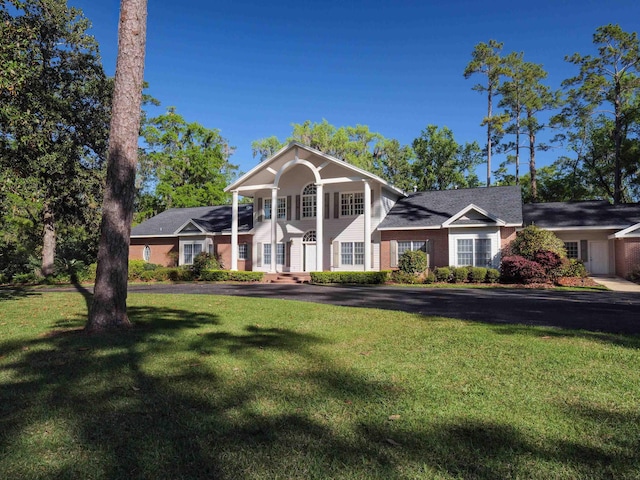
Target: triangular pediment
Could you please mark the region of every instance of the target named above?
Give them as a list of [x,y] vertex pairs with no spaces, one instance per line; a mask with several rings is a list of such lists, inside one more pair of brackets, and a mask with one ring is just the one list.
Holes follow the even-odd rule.
[[471,204],[466,207],[455,214],[442,224],[443,227],[459,227],[482,226],[501,226],[506,225],[504,221],[487,211],[473,204]]
[[175,233],[176,235],[185,234],[197,234],[206,233],[205,229],[199,225],[193,220],[189,220],[178,229],[177,229]]

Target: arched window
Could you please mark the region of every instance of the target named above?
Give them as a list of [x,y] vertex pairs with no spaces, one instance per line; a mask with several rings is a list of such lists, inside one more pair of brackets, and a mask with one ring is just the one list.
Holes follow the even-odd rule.
[[302,194],[302,218],[312,218],[316,216],[316,192],[317,192],[315,184],[309,184],[303,189]]
[[303,237],[303,242],[305,243],[309,243],[316,242],[316,232],[315,230],[311,230],[307,232],[306,232]]
[[151,249],[149,245],[145,245],[144,249],[143,250],[143,259],[145,262],[149,262],[150,260],[151,253]]

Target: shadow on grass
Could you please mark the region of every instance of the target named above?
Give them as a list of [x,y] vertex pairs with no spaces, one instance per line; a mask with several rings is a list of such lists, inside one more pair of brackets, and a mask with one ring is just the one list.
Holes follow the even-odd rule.
[[3,301],[13,300],[27,297],[32,296],[40,295],[40,293],[30,288],[20,287],[0,287],[0,302]]
[[[224,320],[214,314],[148,306],[128,308],[134,327],[125,333],[90,336],[81,334],[84,318],[52,322],[52,331],[29,341],[0,342],[0,448],[3,453],[0,478],[99,478],[103,479],[146,478],[240,479],[247,478],[404,478],[422,474],[427,478],[435,474],[463,478],[540,477],[539,463],[552,462],[561,467],[567,464],[566,476],[632,476],[640,471],[638,458],[629,453],[638,440],[626,442],[619,436],[629,421],[636,425],[640,418],[624,414],[607,418],[613,432],[607,447],[566,443],[561,440],[536,442],[511,426],[465,419],[427,426],[386,420],[351,411],[345,400],[354,399],[365,405],[394,405],[398,392],[394,385],[365,378],[318,354],[314,347],[328,341],[321,337],[281,328],[264,328],[252,324],[239,333],[220,331]],[[283,362],[293,356],[304,359],[311,368],[293,370],[301,383],[312,390],[295,392],[296,401],[286,397],[277,378],[243,378],[242,363],[247,357],[261,355],[260,360],[267,362],[271,353],[279,354],[273,362]],[[343,416],[358,416],[354,426],[339,431],[327,418],[328,412],[277,408],[277,403],[301,405],[319,395],[325,403],[345,404]],[[579,421],[602,414],[571,405],[565,413]],[[218,360],[224,355],[239,360],[237,370]],[[213,358],[214,362],[200,362],[203,355]]]

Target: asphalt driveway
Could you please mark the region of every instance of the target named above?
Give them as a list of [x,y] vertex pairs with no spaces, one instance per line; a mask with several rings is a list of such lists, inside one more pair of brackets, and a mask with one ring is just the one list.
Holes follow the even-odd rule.
[[581,329],[611,333],[640,334],[640,294],[636,293],[601,291],[555,291],[524,289],[443,289],[403,288],[382,286],[370,287],[263,284],[210,284],[197,282],[181,284],[133,284],[129,286],[129,292],[140,292],[170,294],[188,294],[227,295],[273,298],[348,306],[398,310],[430,316],[441,316],[497,324],[520,324],[571,329]]

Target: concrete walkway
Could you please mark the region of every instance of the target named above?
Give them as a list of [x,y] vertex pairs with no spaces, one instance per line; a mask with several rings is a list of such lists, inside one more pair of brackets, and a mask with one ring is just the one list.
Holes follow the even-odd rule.
[[626,280],[620,277],[592,277],[595,282],[599,284],[604,286],[613,291],[624,292],[635,292],[640,293],[640,285]]

